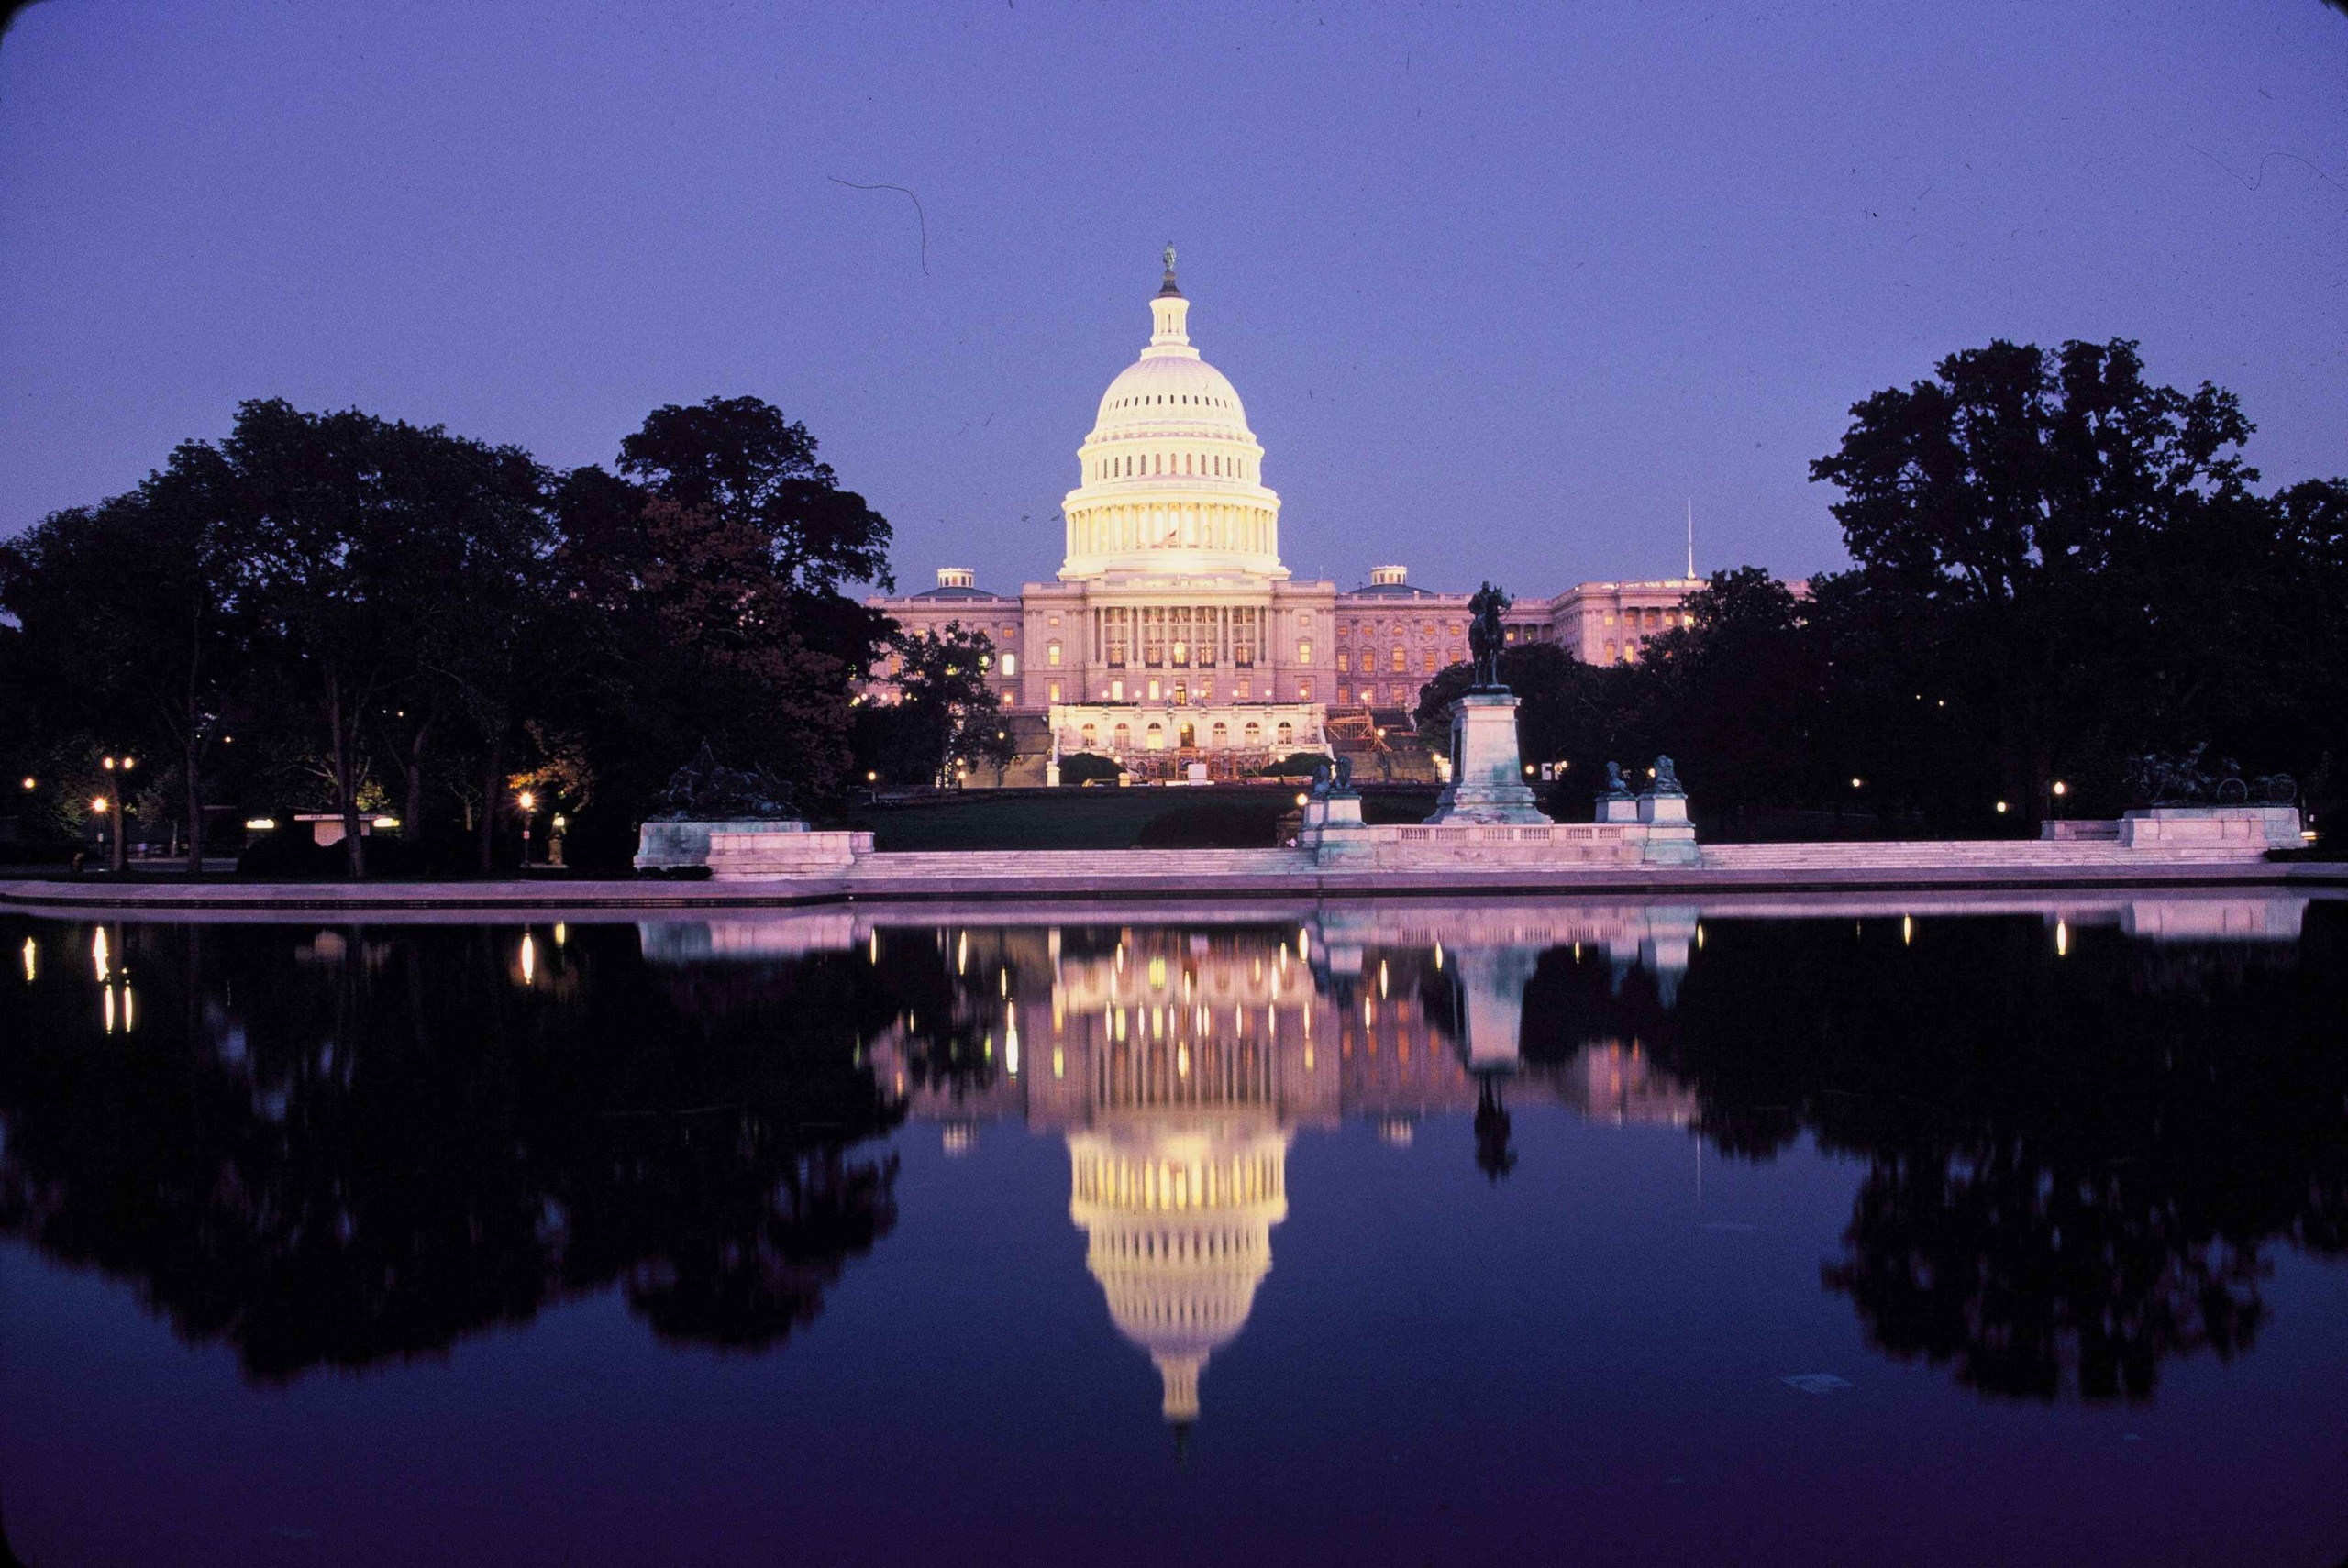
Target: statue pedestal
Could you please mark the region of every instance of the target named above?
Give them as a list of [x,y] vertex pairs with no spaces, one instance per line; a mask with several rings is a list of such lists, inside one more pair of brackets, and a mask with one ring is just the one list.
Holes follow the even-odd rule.
[[1594,820],[1600,823],[1633,823],[1640,820],[1638,803],[1635,798],[1627,794],[1600,796],[1596,799]]
[[1450,750],[1452,780],[1440,796],[1436,812],[1427,822],[1546,824],[1550,820],[1537,809],[1534,792],[1523,782],[1516,719],[1519,700],[1504,690],[1472,689],[1453,704]]
[[1363,820],[1361,798],[1349,791],[1309,799],[1303,809],[1297,846],[1312,854],[1320,866],[1368,862],[1376,855],[1373,836]]
[[1688,817],[1686,794],[1677,791],[1651,791],[1636,798],[1636,820],[1647,828],[1642,857],[1650,864],[1694,864],[1699,858],[1694,826]]
[[1635,820],[1645,823],[1684,823],[1688,822],[1687,797],[1682,793],[1675,792],[1650,792],[1637,797]]

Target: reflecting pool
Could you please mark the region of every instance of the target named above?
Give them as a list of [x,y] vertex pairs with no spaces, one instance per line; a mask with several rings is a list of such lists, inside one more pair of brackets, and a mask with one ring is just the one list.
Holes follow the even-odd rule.
[[0,1519],[17,1559],[39,1564],[1684,1562],[2338,1563],[2348,1531],[2348,906],[2304,896],[2110,894],[2051,901],[1944,896],[1588,904],[1513,902],[855,908],[517,924],[0,922]]

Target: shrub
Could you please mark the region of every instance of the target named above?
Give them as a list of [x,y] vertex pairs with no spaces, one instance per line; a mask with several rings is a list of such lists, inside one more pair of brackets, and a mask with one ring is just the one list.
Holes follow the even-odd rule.
[[1114,782],[1122,770],[1114,759],[1089,753],[1077,753],[1063,757],[1060,762],[1060,782],[1063,787],[1080,787],[1089,781]]

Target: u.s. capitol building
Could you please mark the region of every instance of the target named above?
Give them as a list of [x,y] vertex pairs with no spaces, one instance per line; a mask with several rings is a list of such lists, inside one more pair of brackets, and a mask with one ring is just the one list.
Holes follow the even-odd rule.
[[[1444,667],[1467,660],[1468,589],[1442,593],[1410,584],[1402,565],[1378,567],[1364,588],[1294,579],[1279,556],[1279,495],[1264,482],[1265,451],[1231,382],[1192,347],[1169,247],[1162,286],[1150,304],[1153,331],[1139,358],[1111,382],[1078,455],[1080,483],[1063,499],[1064,558],[1055,582],[1024,584],[1015,596],[982,590],[967,569],[943,568],[934,590],[867,601],[914,634],[958,624],[986,634],[999,652],[990,676],[1012,712],[1045,720],[1055,754],[1112,755],[1147,777],[1195,762],[1222,778],[1292,752],[1326,750],[1330,717],[1415,706],[1420,688]],[[1508,639],[1556,642],[1588,662],[1634,659],[1645,641],[1678,621],[1693,579],[1584,583],[1551,598],[1518,597],[1507,618]]]

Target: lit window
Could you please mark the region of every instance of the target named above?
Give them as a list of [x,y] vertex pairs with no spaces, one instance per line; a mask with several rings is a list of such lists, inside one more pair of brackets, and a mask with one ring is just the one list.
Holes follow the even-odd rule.
[[1059,682],[1049,682],[1047,688],[1047,700],[1050,703],[1057,704],[1062,701],[1062,688]]
[[1423,654],[1423,673],[1433,674],[1437,667],[1437,657],[1434,651],[1431,649]]
[[1335,663],[1337,671],[1341,673],[1348,672],[1350,668],[1348,654],[1341,650],[1336,656]]
[[1017,654],[1006,652],[1002,656],[1002,673],[1007,678],[1017,674]]
[[1277,725],[1276,735],[1277,743],[1283,747],[1293,744],[1293,726],[1290,722],[1282,721]]
[[1047,644],[1047,666],[1054,668],[1059,667],[1062,662],[1062,644],[1055,639]]
[[1407,668],[1407,651],[1403,646],[1397,644],[1391,651],[1391,669],[1396,672],[1401,672]]
[[1312,684],[1310,679],[1299,681],[1298,690],[1298,701],[1308,701],[1312,700]]
[[1312,644],[1308,640],[1298,642],[1297,661],[1301,664],[1310,664],[1312,658]]

